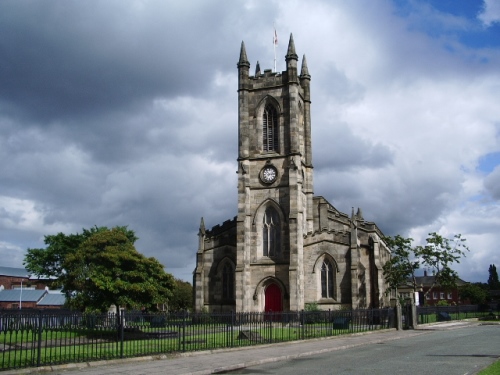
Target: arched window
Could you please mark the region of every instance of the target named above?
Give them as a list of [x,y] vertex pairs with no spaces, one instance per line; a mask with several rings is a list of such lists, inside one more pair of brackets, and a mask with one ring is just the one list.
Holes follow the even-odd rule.
[[278,117],[276,109],[271,105],[267,105],[264,110],[262,123],[263,125],[263,148],[264,152],[278,151]]
[[222,298],[225,299],[233,299],[234,297],[234,276],[233,267],[228,263],[226,263],[223,268],[222,273]]
[[328,260],[324,259],[321,269],[321,288],[322,298],[335,298],[334,291],[334,276],[332,263]]
[[263,222],[263,256],[274,257],[279,255],[281,246],[281,229],[279,217],[278,212],[272,207],[268,207],[264,213]]

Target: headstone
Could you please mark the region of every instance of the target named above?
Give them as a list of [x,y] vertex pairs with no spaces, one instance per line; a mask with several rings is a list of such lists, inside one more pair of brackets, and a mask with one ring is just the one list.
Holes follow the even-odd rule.
[[248,330],[241,330],[237,338],[239,340],[246,339],[252,341],[262,341],[264,340],[262,336],[257,332]]

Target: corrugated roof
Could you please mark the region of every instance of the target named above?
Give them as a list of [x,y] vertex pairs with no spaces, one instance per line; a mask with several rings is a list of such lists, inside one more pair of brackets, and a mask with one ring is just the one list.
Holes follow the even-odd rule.
[[19,302],[21,299],[21,302],[38,302],[47,291],[45,290],[23,290],[21,295],[21,289],[10,289],[8,290],[4,290],[0,291],[0,302]]
[[25,278],[29,277],[29,274],[27,270],[23,268],[17,268],[0,266],[0,275],[4,276],[21,277],[25,277]]
[[43,297],[41,301],[36,304],[39,306],[60,306],[64,305],[65,301],[65,295],[61,293],[48,293]]

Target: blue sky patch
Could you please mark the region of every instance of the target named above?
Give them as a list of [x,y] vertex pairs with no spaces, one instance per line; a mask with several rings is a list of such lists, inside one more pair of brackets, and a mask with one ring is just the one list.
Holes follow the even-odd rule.
[[500,165],[500,152],[495,152],[497,153],[493,153],[487,154],[480,158],[479,163],[477,170],[484,172],[488,174],[492,172],[494,170],[496,166]]
[[458,26],[452,27],[438,22],[439,18],[429,17],[431,18],[417,17],[419,24],[412,24],[411,28],[425,33],[434,38],[445,37],[449,37],[470,48],[491,48],[500,46],[500,22],[495,22],[486,27],[478,16],[483,10],[484,2],[477,0],[422,0],[418,1],[406,0],[394,0],[397,10],[397,14],[403,17],[408,18],[417,13],[428,12],[429,10],[433,13],[452,16],[463,19],[463,27]]

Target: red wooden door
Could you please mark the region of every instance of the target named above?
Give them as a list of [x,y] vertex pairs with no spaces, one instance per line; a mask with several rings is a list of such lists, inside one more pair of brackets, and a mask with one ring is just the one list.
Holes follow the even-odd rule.
[[282,299],[281,290],[277,284],[273,283],[266,287],[265,294],[265,312],[282,312]]

